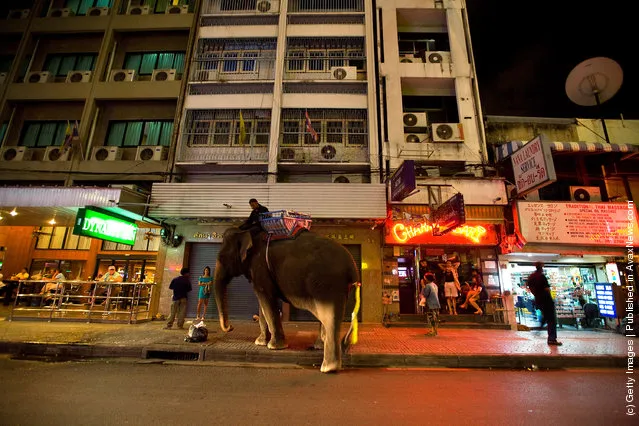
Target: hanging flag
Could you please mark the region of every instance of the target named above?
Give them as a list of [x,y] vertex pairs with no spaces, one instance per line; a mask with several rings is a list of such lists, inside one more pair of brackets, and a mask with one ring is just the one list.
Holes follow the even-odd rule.
[[65,134],[65,140],[62,147],[62,152],[65,153],[71,148],[73,142],[79,140],[79,134],[78,123],[76,119],[73,127],[71,128],[70,124],[71,123],[67,122],[67,126]]
[[314,128],[312,126],[311,120],[310,118],[307,110],[305,110],[305,116],[306,130],[311,136],[314,142],[317,143],[318,141],[318,135]]
[[239,118],[239,144],[243,146],[246,140],[246,128],[245,123],[243,117],[242,111],[240,109]]
[[179,0],[172,0],[172,5],[175,6],[179,5]]

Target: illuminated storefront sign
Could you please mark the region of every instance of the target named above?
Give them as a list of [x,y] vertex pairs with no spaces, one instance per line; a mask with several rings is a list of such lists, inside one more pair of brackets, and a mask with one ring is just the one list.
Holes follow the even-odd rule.
[[627,203],[587,202],[521,202],[517,202],[517,227],[522,237],[525,242],[606,246],[626,246],[629,235],[639,235],[639,229],[636,219],[637,215],[635,209],[629,210]]
[[489,224],[475,225],[463,225],[456,228],[444,236],[432,236],[433,229],[431,224],[427,222],[415,223],[391,222],[387,227],[387,231],[385,240],[387,244],[413,244],[417,245],[421,244],[442,245],[464,245],[468,244],[479,245],[497,245],[497,234],[494,225]]
[[131,220],[102,211],[99,211],[88,207],[79,209],[74,223],[73,234],[129,245],[134,245],[136,241],[137,224]]
[[611,283],[595,283],[595,292],[599,309],[600,316],[605,317],[612,318],[616,318],[616,313],[614,295]]

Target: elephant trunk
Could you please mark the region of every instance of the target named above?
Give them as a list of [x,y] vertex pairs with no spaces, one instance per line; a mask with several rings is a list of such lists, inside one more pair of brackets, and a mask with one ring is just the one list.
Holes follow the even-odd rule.
[[224,332],[229,332],[233,330],[233,326],[228,323],[228,312],[227,289],[230,279],[225,274],[219,261],[217,261],[215,269],[214,285],[215,293],[215,298],[219,316],[220,326]]

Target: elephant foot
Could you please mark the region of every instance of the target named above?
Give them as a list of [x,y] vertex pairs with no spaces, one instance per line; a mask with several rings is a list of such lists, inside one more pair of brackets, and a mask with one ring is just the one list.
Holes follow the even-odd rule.
[[271,339],[267,345],[268,349],[275,350],[279,350],[288,348],[288,345],[285,340],[279,340]]
[[266,335],[262,334],[260,334],[256,339],[254,343],[259,346],[266,346],[269,340]]
[[320,370],[323,373],[337,373],[341,368],[341,363],[336,361],[332,362],[323,361]]

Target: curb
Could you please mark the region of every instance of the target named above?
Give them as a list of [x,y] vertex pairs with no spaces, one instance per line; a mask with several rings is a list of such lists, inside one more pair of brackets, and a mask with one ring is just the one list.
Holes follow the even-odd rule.
[[[302,366],[319,366],[322,361],[322,353],[317,351],[269,351],[232,349],[228,350],[215,349],[209,344],[203,344],[186,347],[181,345],[115,346],[84,344],[21,342],[0,342],[0,352],[14,356],[25,357],[31,356],[52,358],[62,360],[94,358],[119,358],[158,359],[198,362],[217,362],[294,364]],[[416,355],[394,354],[347,354],[343,356],[343,367],[364,368],[420,367],[422,368],[513,369],[537,368],[544,369],[579,368],[627,368],[627,358],[623,356],[545,355],[508,355],[504,354],[486,355]]]

